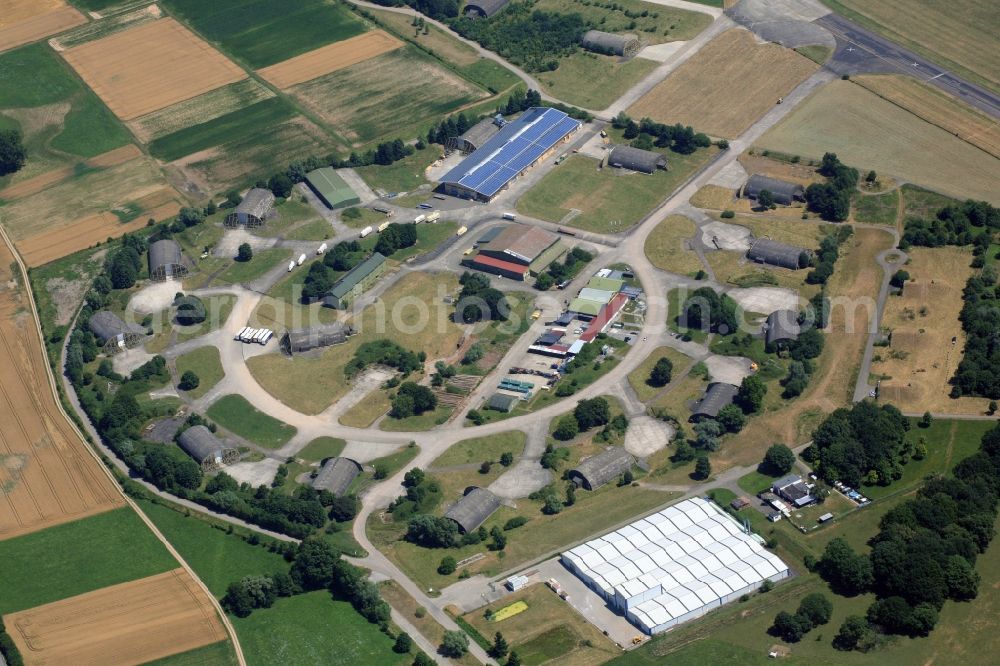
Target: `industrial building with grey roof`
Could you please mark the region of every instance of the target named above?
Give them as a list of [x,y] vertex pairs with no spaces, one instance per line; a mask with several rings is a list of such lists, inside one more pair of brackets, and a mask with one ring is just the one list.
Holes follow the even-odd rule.
[[692,420],[698,420],[704,418],[715,418],[723,407],[732,404],[739,390],[737,386],[722,382],[716,382],[709,385],[704,395],[695,405],[692,411]]
[[500,498],[488,490],[480,487],[474,486],[466,489],[464,496],[449,508],[444,517],[456,522],[463,533],[469,533],[477,529],[501,506]]
[[754,240],[747,254],[747,258],[752,261],[795,270],[806,267],[806,263],[802,261],[804,252],[808,256],[808,251],[803,248],[767,239],[762,238]]
[[163,239],[154,242],[149,246],[148,255],[149,278],[155,281],[171,280],[186,275],[188,271],[183,262],[181,247],[175,240]]
[[473,152],[499,132],[504,122],[503,118],[498,114],[497,116],[484,118],[459,136],[449,138],[446,143],[446,148],[459,151],[467,154]]
[[568,473],[567,478],[586,490],[594,490],[611,481],[618,479],[634,465],[635,459],[622,447],[611,447],[600,453],[584,460]]
[[339,497],[346,494],[352,482],[363,470],[362,465],[354,460],[342,457],[334,457],[326,460],[311,485],[316,490],[325,490]]
[[608,166],[649,174],[653,174],[657,169],[667,169],[667,163],[666,157],[658,152],[645,150],[625,145],[614,145],[608,155]]
[[619,34],[596,30],[589,30],[581,37],[581,46],[586,50],[607,55],[614,55],[626,57],[631,57],[637,54],[641,47],[641,43],[636,34]]
[[775,202],[784,205],[789,205],[796,201],[804,201],[804,187],[800,184],[774,178],[760,174],[753,174],[747,181],[742,189],[742,197],[757,199],[760,193],[765,190],[770,192]]
[[239,458],[239,453],[236,448],[228,447],[213,433],[205,425],[197,425],[184,430],[177,438],[178,445],[207,471],[219,468],[220,466],[235,463]]
[[273,209],[275,198],[271,191],[263,188],[252,188],[246,194],[238,205],[224,219],[225,226],[230,227],[244,226],[251,228],[263,225]]
[[797,340],[800,332],[799,317],[798,313],[792,310],[777,310],[768,315],[764,328],[766,347],[771,348]]
[[285,334],[284,345],[288,352],[292,354],[305,352],[319,348],[345,343],[348,337],[353,334],[353,330],[339,321],[333,324],[288,330]]

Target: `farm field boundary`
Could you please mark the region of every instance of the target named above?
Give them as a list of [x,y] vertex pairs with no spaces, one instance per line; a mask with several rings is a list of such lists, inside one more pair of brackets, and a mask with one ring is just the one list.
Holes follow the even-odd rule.
[[109,587],[9,615],[3,618],[8,631],[29,663],[71,663],[82,666],[116,663],[138,664],[225,640],[228,636],[213,608],[183,568],[154,576]]
[[65,51],[61,54],[116,115],[123,120],[129,120],[247,77],[247,73],[173,19],[167,18],[151,22]]
[[4,3],[3,14],[0,18],[0,51],[11,49],[87,22],[87,19],[78,11],[61,0],[9,0]]
[[277,87],[283,89],[356,64],[404,46],[403,42],[381,30],[374,30],[300,55],[258,71],[259,75]]
[[[163,15],[158,5],[152,4],[136,9],[119,11],[102,16],[91,16],[97,19],[74,29],[60,34],[49,41],[49,45],[57,51],[62,51],[147,23],[158,19]],[[121,6],[124,7],[135,7],[135,2]]]
[[[7,200],[12,200],[35,194],[54,184],[62,182],[74,176],[77,168],[69,166],[46,172],[26,180],[21,181],[0,191],[0,199]],[[82,163],[89,168],[105,168],[119,165],[142,155],[141,150],[132,143],[89,159]]]

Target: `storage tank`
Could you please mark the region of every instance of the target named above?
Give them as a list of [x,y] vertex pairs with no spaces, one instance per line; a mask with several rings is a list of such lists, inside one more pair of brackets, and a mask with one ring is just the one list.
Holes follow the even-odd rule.
[[372,226],[368,226],[361,230],[360,235],[361,238],[364,238],[369,235],[373,232],[373,228]]
[[302,265],[306,259],[306,254],[302,253],[299,257],[297,261],[297,265]]

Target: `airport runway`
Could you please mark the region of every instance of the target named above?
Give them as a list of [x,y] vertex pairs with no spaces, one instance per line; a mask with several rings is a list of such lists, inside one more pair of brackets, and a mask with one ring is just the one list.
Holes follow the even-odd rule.
[[898,73],[907,74],[938,88],[995,118],[1000,119],[1000,96],[968,82],[945,69],[875,33],[863,28],[843,17],[831,13],[813,22],[831,32],[837,41],[837,50],[826,66],[838,74],[885,73]]

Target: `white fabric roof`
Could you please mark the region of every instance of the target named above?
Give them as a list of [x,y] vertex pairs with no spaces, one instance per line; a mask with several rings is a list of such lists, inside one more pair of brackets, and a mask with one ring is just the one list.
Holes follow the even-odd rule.
[[708,605],[715,604],[728,595],[772,577],[788,575],[788,566],[765,548],[752,535],[746,534],[735,520],[710,501],[703,498],[692,498],[565,552],[562,557],[572,564],[583,579],[601,589],[609,598],[617,595],[627,601],[644,594],[645,599],[626,608],[629,616],[650,630]]

